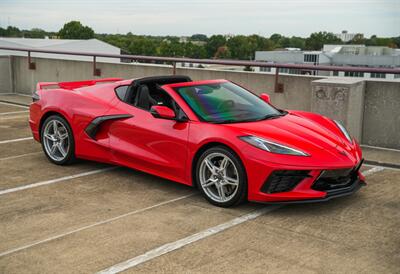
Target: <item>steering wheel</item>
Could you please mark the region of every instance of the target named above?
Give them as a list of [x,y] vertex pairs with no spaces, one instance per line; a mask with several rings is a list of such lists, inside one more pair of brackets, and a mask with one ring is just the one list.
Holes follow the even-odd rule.
[[217,109],[220,110],[226,108],[233,107],[235,104],[236,103],[232,100],[226,100],[222,101],[222,102],[218,104]]

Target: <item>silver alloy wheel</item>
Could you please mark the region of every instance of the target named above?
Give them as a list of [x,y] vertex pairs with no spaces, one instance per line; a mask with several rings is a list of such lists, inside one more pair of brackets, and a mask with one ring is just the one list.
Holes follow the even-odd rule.
[[67,128],[58,120],[55,119],[48,122],[45,127],[44,131],[43,136],[44,147],[49,157],[55,161],[59,162],[65,159],[69,151],[70,143]]
[[237,168],[233,162],[229,157],[222,153],[215,152],[208,155],[204,158],[200,166],[199,175],[200,183],[203,190],[208,197],[214,201],[221,203],[230,201],[236,194],[238,190],[239,186],[239,174]]

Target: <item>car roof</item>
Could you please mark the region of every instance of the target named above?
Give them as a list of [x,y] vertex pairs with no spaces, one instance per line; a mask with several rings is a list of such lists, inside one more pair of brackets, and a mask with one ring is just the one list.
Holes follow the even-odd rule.
[[155,83],[162,85],[173,83],[189,82],[193,80],[190,77],[182,75],[167,75],[165,76],[156,76],[146,77],[135,79],[132,82],[133,85],[136,86],[144,84]]

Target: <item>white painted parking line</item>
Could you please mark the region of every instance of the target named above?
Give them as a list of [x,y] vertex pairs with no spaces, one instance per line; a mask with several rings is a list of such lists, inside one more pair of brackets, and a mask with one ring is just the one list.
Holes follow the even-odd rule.
[[33,152],[31,153],[22,154],[18,155],[12,156],[1,158],[0,157],[0,161],[4,161],[14,159],[20,158],[33,155],[40,154],[44,152]]
[[23,141],[30,140],[34,139],[32,138],[34,137],[26,137],[24,138],[20,138],[16,139],[6,140],[0,141],[0,144],[4,144]]
[[44,181],[30,184],[8,189],[0,190],[0,195],[2,195],[15,192],[47,185],[61,182],[69,180],[86,176],[100,173],[112,170],[118,168],[118,167],[113,166],[115,167],[111,167],[100,169],[98,169],[90,171],[72,175],[67,176],[49,180]]
[[0,257],[2,257],[19,251],[33,247],[37,245],[45,243],[54,240],[59,239],[72,234],[101,225],[109,223],[125,217],[137,214],[165,205],[184,199],[196,195],[194,194],[190,194],[169,200],[144,208],[132,211],[118,216],[89,225],[61,234],[42,240],[34,242],[33,243],[16,248],[5,251],[0,253]]
[[7,102],[0,102],[0,104],[12,106],[23,108],[28,109],[30,108],[28,106],[24,106],[19,104],[15,104]]
[[[158,257],[170,252],[181,248],[185,246],[203,239],[215,234],[223,231],[239,224],[243,223],[256,218],[264,214],[276,210],[284,205],[277,205],[275,206],[265,207],[261,209],[255,211],[222,224],[202,231],[182,239],[161,246],[151,250],[143,254],[110,267],[97,273],[118,273]],[[379,167],[379,166],[371,169],[366,172],[364,172],[364,176],[368,176],[372,174],[387,169],[384,167]]]
[[189,236],[167,244],[158,247],[138,256],[115,265],[103,270],[97,273],[118,273],[148,261],[165,254],[170,252],[181,248],[185,246],[203,239],[228,229],[258,217],[269,212],[276,210],[282,206],[270,206],[259,209],[252,212],[236,218],[224,223],[207,229]]
[[30,111],[26,110],[22,110],[24,111],[16,111],[8,112],[0,113],[0,116],[7,115],[18,114],[23,113],[27,113]]
[[9,120],[14,120],[24,118],[24,119],[28,119],[30,117],[26,115],[23,115],[19,114],[21,115],[5,116],[0,116],[0,121]]
[[385,170],[387,168],[380,166],[376,166],[372,168],[361,173],[365,176],[368,176],[375,173]]

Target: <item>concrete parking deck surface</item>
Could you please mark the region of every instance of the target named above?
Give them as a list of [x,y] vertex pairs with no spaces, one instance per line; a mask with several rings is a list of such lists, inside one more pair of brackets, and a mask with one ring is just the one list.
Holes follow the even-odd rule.
[[400,170],[383,167],[364,166],[362,170],[367,176],[368,185],[353,196],[334,200],[326,203],[275,207],[249,203],[232,209],[222,209],[208,204],[195,189],[126,168],[111,168],[107,165],[84,161],[68,167],[61,167],[51,164],[41,152],[41,147],[30,138],[27,114],[23,108],[0,103],[0,273],[90,273],[104,270],[137,273],[159,272],[174,273],[210,272],[215,273],[275,273],[279,272],[300,273],[399,273],[400,265],[400,183]]

